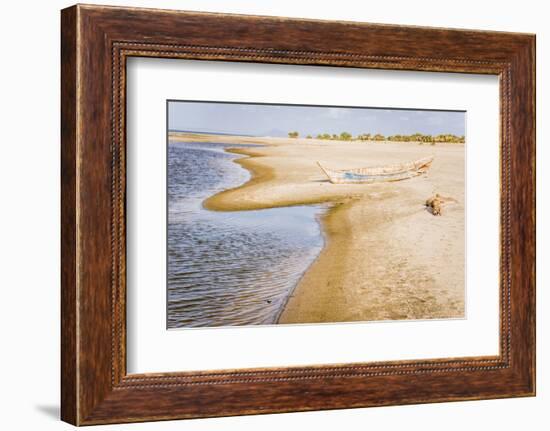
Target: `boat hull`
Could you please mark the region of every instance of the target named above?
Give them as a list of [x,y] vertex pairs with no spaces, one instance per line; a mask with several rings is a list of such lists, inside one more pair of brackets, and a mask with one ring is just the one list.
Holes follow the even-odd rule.
[[372,167],[343,170],[335,170],[324,167],[319,161],[317,163],[328,178],[331,183],[336,184],[365,184],[379,182],[386,182],[399,181],[415,177],[422,174],[426,173],[430,167],[434,157],[429,157],[408,163],[382,166],[378,167]]

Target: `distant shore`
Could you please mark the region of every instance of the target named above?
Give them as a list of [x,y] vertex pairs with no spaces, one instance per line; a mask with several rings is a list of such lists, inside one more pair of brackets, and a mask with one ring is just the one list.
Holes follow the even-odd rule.
[[[279,318],[279,323],[302,323],[441,318],[459,318],[464,316],[464,255],[465,251],[464,202],[465,181],[463,144],[420,145],[413,142],[340,141],[296,138],[244,137],[237,136],[170,133],[170,140],[184,142],[211,142],[262,145],[257,147],[233,149],[229,151],[245,156],[235,161],[251,172],[252,178],[242,186],[216,194],[202,203],[207,209],[218,211],[235,211],[329,202],[333,205],[321,219],[326,239],[325,247],[294,290]],[[434,162],[427,175],[399,182],[371,184],[331,184],[317,166],[316,160],[336,169],[378,165],[411,161],[429,155],[434,155]],[[451,197],[457,202],[447,208],[442,216],[434,217],[424,207],[425,200],[436,193]]]
[[207,134],[199,133],[175,132],[170,132],[169,134],[170,140],[184,142],[199,142],[222,143],[234,143],[239,144],[243,143],[248,144],[273,145],[304,143],[344,142],[348,142],[346,141],[325,140],[319,139],[276,137],[260,137],[250,136],[228,135]]

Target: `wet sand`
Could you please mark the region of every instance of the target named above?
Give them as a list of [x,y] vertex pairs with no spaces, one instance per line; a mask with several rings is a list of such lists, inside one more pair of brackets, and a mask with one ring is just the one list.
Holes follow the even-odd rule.
[[[464,145],[456,144],[419,145],[414,143],[320,141],[311,139],[233,137],[229,136],[172,134],[170,140],[263,144],[259,147],[231,150],[246,157],[235,160],[252,173],[252,179],[242,186],[216,194],[203,202],[206,208],[219,211],[233,211],[330,202],[332,206],[321,219],[326,246],[295,288],[279,318],[279,323],[299,323],[447,318],[464,318],[465,234],[464,200],[465,196]],[[399,182],[372,184],[331,184],[317,166],[316,160],[334,169],[359,167],[411,161],[429,155],[435,156],[432,166],[426,175]],[[442,216],[434,216],[426,210],[425,201],[436,193],[454,198],[456,202],[445,207]]]

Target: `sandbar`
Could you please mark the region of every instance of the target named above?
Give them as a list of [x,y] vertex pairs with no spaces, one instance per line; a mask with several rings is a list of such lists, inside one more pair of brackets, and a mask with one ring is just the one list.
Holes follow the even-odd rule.
[[[251,137],[172,133],[169,140],[187,142],[250,143],[258,146],[228,150],[243,156],[234,161],[251,172],[251,180],[239,187],[226,190],[207,199],[202,205],[213,211],[237,211],[309,204],[326,204],[329,208],[320,219],[326,244],[290,295],[279,317],[279,323],[304,323],[463,318],[465,310],[465,157],[464,144],[421,145],[411,142],[342,141],[291,138]],[[340,169],[408,162],[433,155],[435,160],[427,174],[403,181],[371,184],[331,184],[318,166],[317,161],[335,169]],[[436,193],[453,198],[453,204],[445,207],[442,216],[434,216],[426,209],[425,201]]]

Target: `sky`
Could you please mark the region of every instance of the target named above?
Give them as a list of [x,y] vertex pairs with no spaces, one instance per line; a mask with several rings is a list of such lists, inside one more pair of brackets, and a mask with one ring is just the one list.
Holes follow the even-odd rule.
[[168,101],[168,125],[170,130],[178,130],[243,135],[284,137],[291,131],[298,131],[301,136],[324,134],[322,133],[339,134],[344,131],[350,133],[354,136],[365,133],[389,135],[418,133],[434,135],[443,134],[465,135],[465,111],[448,111],[372,108],[362,108],[292,105],[278,105],[234,103]]

